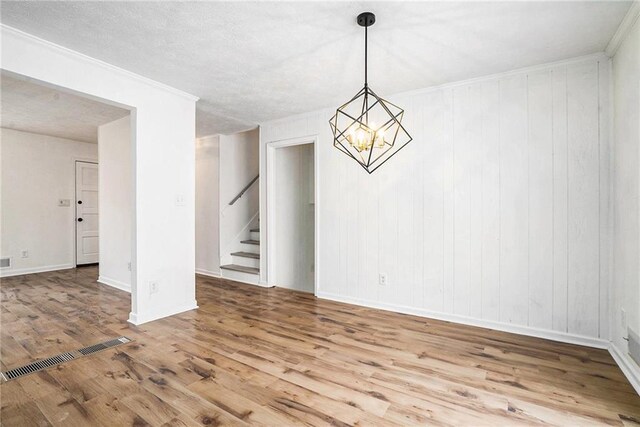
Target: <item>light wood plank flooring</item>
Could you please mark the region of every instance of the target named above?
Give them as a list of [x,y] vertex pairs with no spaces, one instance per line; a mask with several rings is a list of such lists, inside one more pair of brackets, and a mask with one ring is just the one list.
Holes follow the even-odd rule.
[[4,426],[41,425],[81,426],[94,425],[209,425],[376,425],[525,425],[538,424],[573,425],[635,425],[640,423],[640,399],[606,351],[559,343],[315,299],[312,295],[280,289],[265,289],[222,280],[197,277],[198,310],[136,327],[128,324],[129,294],[95,283],[97,269],[92,267],[2,279],[1,365],[3,370],[54,354],[122,335],[135,339],[133,343],[86,357],[0,386],[1,422]]

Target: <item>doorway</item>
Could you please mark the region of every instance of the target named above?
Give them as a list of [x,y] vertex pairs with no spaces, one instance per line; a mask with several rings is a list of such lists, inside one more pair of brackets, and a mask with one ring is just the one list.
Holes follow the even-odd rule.
[[76,266],[98,263],[99,257],[99,231],[98,176],[98,164],[92,162],[76,161],[75,165],[76,171],[75,178],[76,192]]
[[268,243],[269,283],[281,287],[305,292],[314,293],[316,289],[316,191],[315,168],[315,141],[307,139],[280,144],[276,143],[269,144],[268,155],[268,175],[267,179],[268,191]]

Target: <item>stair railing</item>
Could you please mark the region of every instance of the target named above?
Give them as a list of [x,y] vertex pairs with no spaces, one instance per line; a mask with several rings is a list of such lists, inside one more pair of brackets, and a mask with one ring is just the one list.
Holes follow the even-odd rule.
[[233,205],[236,201],[242,197],[259,178],[259,174],[250,181],[233,199],[229,202],[229,206]]

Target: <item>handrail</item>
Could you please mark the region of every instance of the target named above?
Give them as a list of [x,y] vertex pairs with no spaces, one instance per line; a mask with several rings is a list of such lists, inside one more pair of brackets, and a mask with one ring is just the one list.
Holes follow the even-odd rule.
[[250,183],[245,186],[239,193],[236,197],[233,198],[229,204],[230,206],[234,204],[237,200],[241,198],[246,191],[259,179],[259,175],[256,176],[256,177],[252,179]]

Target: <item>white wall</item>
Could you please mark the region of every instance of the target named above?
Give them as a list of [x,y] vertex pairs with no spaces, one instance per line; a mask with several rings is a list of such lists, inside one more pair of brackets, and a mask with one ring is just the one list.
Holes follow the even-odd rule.
[[196,140],[196,224],[195,228],[196,232],[196,272],[216,276],[220,276],[219,232],[219,136],[203,137]]
[[[132,308],[129,321],[137,324],[196,308],[195,291],[195,154],[193,143],[195,136],[195,107],[196,97],[62,47],[2,25],[2,68],[9,72],[102,100],[132,110],[132,124],[135,118],[133,146],[134,215],[132,226],[134,235],[132,251]],[[158,283],[158,292],[151,293],[151,283]]]
[[[406,109],[404,125],[415,140],[371,176],[333,147],[329,124],[332,109],[261,124],[261,159],[267,142],[317,134],[319,250],[317,296],[604,347],[608,338],[609,216],[608,70],[608,59],[602,55],[493,76],[392,97],[392,101]],[[378,273],[388,274],[388,284],[380,287]],[[261,200],[262,221],[266,221],[266,200]],[[263,183],[260,194],[267,195]]]
[[240,240],[248,238],[248,230],[257,220],[257,214],[259,210],[259,186],[257,182],[233,205],[229,207],[229,203],[259,172],[259,132],[256,130],[220,136],[220,173],[219,177],[220,199],[220,248],[221,264],[227,264],[231,262],[230,252],[241,249]]
[[[5,276],[75,267],[75,160],[98,161],[97,144],[83,142],[1,128],[0,132],[1,204],[1,244],[0,257],[12,257],[12,268],[0,270],[0,276]],[[69,199],[69,206],[58,207],[58,199]],[[22,258],[21,253],[24,250],[28,251],[28,258]]]
[[314,292],[314,274],[313,270],[314,254],[314,167],[313,155],[314,149],[312,143],[275,149],[275,213],[276,217],[274,235],[277,236],[275,245],[276,259],[275,285],[282,287],[309,292]]
[[[613,207],[614,218],[613,253],[614,258],[613,273],[611,324],[612,328],[612,341],[622,355],[627,358],[627,331],[622,321],[621,310],[625,309],[628,326],[636,332],[640,332],[640,162],[640,22],[638,19],[620,45],[612,60],[614,118],[613,123],[614,147],[613,184],[614,188]],[[640,381],[640,369],[636,366],[636,371]]]
[[99,228],[100,232],[99,249],[99,282],[130,292],[131,288],[131,273],[129,265],[131,261],[131,224],[133,204],[133,187],[131,157],[132,149],[130,115],[98,127],[99,178]]

